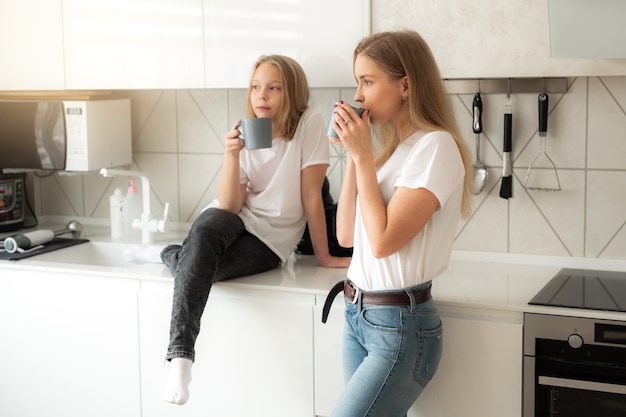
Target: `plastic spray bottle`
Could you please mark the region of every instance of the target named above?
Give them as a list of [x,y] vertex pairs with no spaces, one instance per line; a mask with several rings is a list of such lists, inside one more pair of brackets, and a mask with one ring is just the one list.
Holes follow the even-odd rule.
[[131,239],[140,238],[141,234],[141,229],[133,229],[132,224],[134,219],[141,219],[141,203],[137,195],[137,190],[134,184],[134,180],[129,177],[129,185],[124,202],[123,217],[123,233],[125,239]]
[[124,196],[120,188],[115,188],[114,193],[110,197],[110,211],[111,233],[111,238],[115,239],[119,239],[124,236],[123,231],[123,220],[122,216],[124,201]]

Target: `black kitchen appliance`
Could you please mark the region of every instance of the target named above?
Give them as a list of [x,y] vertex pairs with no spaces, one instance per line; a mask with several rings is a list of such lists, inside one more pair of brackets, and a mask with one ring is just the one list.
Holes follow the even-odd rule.
[[25,173],[7,174],[0,173],[0,232],[14,231],[21,228],[24,225],[26,201],[25,178]]
[[577,269],[564,268],[559,271],[537,295],[528,304],[574,308],[626,312],[626,272]]
[[[596,319],[547,314],[524,313],[523,371],[523,417],[587,417],[591,416],[618,417],[626,416],[626,321]],[[528,304],[579,309],[626,312],[626,272],[563,268],[545,285]]]
[[543,314],[525,313],[524,318],[523,367],[523,417],[588,417],[592,416],[613,417],[626,417],[626,322]]

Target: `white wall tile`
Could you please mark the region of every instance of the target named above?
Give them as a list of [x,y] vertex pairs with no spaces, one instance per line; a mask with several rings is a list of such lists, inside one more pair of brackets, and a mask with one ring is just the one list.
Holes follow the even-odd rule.
[[224,151],[223,142],[223,136],[228,129],[228,115],[226,103],[228,94],[226,90],[198,90],[194,91],[182,91],[177,93],[177,125],[178,153],[212,153],[221,155]]
[[180,209],[179,221],[186,223],[191,223],[198,215],[217,195],[217,189],[222,161],[222,155],[213,155],[205,154],[201,155],[181,154],[179,158],[180,173],[179,171],[180,184],[179,187]]
[[615,258],[622,259],[626,258],[626,245],[624,245],[626,224],[626,171],[589,171],[587,175],[587,184],[585,256],[592,257],[604,257],[609,253],[614,254]]
[[589,168],[604,169],[626,169],[626,114],[622,106],[608,88],[607,84],[602,83],[600,79],[594,77],[589,79],[589,107],[588,158],[587,163]]
[[[506,96],[502,94],[482,94],[484,131],[481,137],[481,159],[489,166],[488,182],[483,192],[473,198],[474,214],[469,220],[460,222],[454,248],[464,250],[626,259],[626,157],[626,117],[623,110],[626,102],[626,77],[572,79],[568,93],[550,95],[550,114],[546,149],[556,164],[562,192],[527,191],[523,187],[528,164],[540,149],[537,127],[537,94],[513,94],[513,151],[514,169],[513,198],[506,200],[499,197],[502,172],[503,117]],[[191,223],[202,209],[215,198],[223,151],[223,136],[239,118],[245,117],[247,89],[227,90],[131,91],[133,117],[134,163],[128,168],[145,172],[151,180],[151,205],[155,217],[160,217],[165,201],[170,203],[170,221]],[[40,194],[34,205],[44,214],[109,218],[108,197],[117,185],[126,190],[127,178],[105,179],[95,173],[70,177],[53,176],[37,180]],[[473,94],[450,96],[459,127],[474,158],[475,136],[471,128],[471,106]],[[310,105],[327,119],[332,103],[338,99],[353,103],[355,88],[312,90]],[[338,198],[345,165],[345,154],[341,146],[331,145],[331,163],[328,171],[333,199]],[[536,173],[553,179],[553,172],[540,163]]]
[[146,95],[141,94],[135,95],[131,95],[133,118],[136,111],[144,117],[143,122],[137,126],[138,130],[133,130],[133,152],[177,152],[177,132],[176,91],[163,91],[158,96],[151,92]]

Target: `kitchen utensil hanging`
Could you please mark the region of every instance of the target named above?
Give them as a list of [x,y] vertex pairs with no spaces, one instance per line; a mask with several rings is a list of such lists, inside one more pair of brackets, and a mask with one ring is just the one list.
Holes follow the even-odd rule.
[[503,166],[501,187],[499,194],[501,198],[507,199],[512,197],[512,168],[511,161],[512,139],[512,109],[510,89],[510,79],[509,81],[509,90],[507,94],[505,105],[504,120],[503,158]]
[[[557,169],[555,164],[546,151],[546,144],[548,121],[548,112],[549,96],[545,93],[540,93],[538,97],[538,114],[540,146],[540,150],[529,165],[526,175],[524,184],[524,188],[528,190],[541,191],[560,191],[561,187]],[[545,165],[548,168],[538,168]]]
[[477,92],[474,97],[472,107],[473,112],[472,127],[475,134],[476,146],[476,158],[473,167],[473,173],[472,192],[475,196],[481,193],[487,181],[488,173],[487,168],[480,158],[480,137],[483,130],[482,125],[482,117],[483,107],[480,92]]

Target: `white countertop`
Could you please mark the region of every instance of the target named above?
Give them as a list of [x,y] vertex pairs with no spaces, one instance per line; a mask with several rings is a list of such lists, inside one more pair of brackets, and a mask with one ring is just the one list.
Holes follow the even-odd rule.
[[[449,269],[433,281],[433,296],[439,306],[454,309],[496,310],[506,314],[529,312],[622,320],[626,320],[626,313],[527,305],[529,300],[563,267],[589,269],[626,271],[626,261],[532,256],[477,252],[453,252]],[[106,228],[91,227],[86,229],[82,236],[91,242],[51,252],[45,256],[39,255],[17,261],[0,261],[0,270],[10,268],[41,270],[58,270],[73,274],[107,276],[145,281],[174,282],[168,270],[163,264],[131,264],[119,259],[114,266],[90,265],[87,250],[100,244],[110,252],[120,251],[120,254],[108,252],[107,256],[121,256],[121,248],[139,244],[118,244],[108,237]],[[244,277],[217,284],[230,287],[314,294],[324,296],[335,283],[345,278],[346,269],[320,268],[314,257],[294,254],[283,267],[261,274]],[[186,231],[175,231],[159,237],[156,245],[183,241]],[[71,263],[62,259],[72,259]]]

